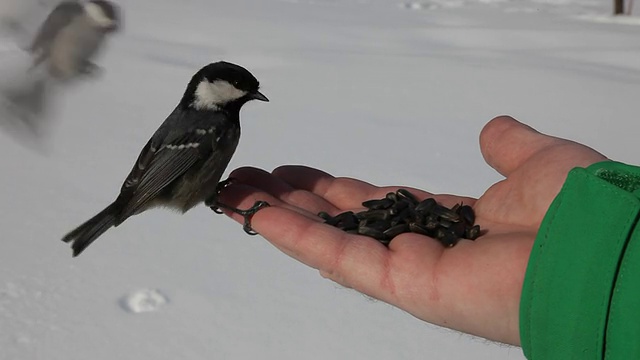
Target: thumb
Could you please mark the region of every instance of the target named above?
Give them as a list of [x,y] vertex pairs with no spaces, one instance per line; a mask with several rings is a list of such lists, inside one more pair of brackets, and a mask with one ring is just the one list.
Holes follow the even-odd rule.
[[504,176],[507,177],[529,159],[533,155],[537,153],[541,150],[563,140],[545,135],[526,125],[521,123],[509,116],[499,116],[487,123],[481,132],[480,137],[480,146],[482,154],[487,164]]
[[549,165],[562,168],[566,174],[574,166],[587,166],[596,162],[606,160],[605,156],[586,146],[572,141],[543,134],[509,116],[499,116],[488,122],[480,133],[480,143],[481,151],[486,162],[503,176],[507,177],[529,160],[535,155],[538,161],[545,162]]

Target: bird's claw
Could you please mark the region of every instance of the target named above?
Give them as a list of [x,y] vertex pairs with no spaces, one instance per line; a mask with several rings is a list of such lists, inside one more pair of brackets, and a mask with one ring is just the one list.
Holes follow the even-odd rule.
[[208,201],[207,204],[213,211],[219,214],[223,213],[222,209],[226,209],[244,217],[243,229],[247,234],[252,235],[257,235],[258,233],[253,230],[251,226],[251,219],[260,209],[271,206],[268,202],[264,201],[256,201],[252,207],[245,210],[241,210],[218,202],[214,200],[215,201]]
[[257,235],[258,233],[252,229],[251,224],[251,219],[260,209],[271,206],[268,202],[264,201],[256,201],[252,207],[239,213],[239,214],[243,216],[244,218],[243,230],[249,235]]
[[221,209],[217,200],[219,197],[219,195],[222,191],[224,189],[233,183],[236,179],[231,177],[219,182],[216,186],[214,195],[212,198],[205,201],[205,205],[209,207],[217,214],[221,214],[225,213]]
[[82,64],[80,71],[81,74],[94,77],[101,75],[101,74],[103,70],[100,66],[92,62],[88,61],[87,61]]
[[216,185],[215,192],[216,195],[219,195],[222,191],[223,190],[234,182],[236,181],[236,179],[232,177],[227,178],[227,179],[220,182]]
[[221,207],[216,206],[212,206],[210,207],[213,212],[214,210],[214,213],[219,214],[224,214],[224,211],[219,208]]

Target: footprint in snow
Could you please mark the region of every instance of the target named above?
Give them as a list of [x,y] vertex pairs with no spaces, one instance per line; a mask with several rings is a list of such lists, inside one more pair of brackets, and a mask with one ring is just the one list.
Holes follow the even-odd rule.
[[123,297],[120,301],[120,306],[128,312],[133,313],[155,312],[168,303],[170,299],[164,294],[156,289],[139,289]]

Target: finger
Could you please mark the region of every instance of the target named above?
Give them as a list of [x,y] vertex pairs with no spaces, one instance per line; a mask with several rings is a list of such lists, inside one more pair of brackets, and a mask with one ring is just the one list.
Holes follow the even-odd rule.
[[[239,199],[225,197],[223,201],[239,208],[248,208],[259,199],[269,202],[273,206],[259,210],[251,220],[251,224],[254,229],[284,252],[306,264],[319,270],[333,273],[336,262],[342,262],[341,255],[345,242],[353,241],[352,237],[356,238],[365,251],[361,250],[356,252],[373,252],[379,255],[387,251],[385,247],[377,242],[362,236],[351,235],[337,228],[323,224],[319,221],[302,216],[299,212],[286,208],[286,204],[259,189],[242,184],[240,185],[231,185],[233,192],[228,192],[229,195],[242,195]],[[236,214],[230,214],[233,219],[243,223],[243,217]],[[360,247],[356,245],[349,245],[355,248]]]
[[[263,192],[263,190],[243,183],[241,184],[235,183],[226,188],[228,191],[221,195],[220,200],[223,203],[241,209],[250,208],[257,200],[267,201],[270,205],[283,207],[309,218],[314,221],[321,221],[317,214],[319,212],[328,210],[323,208],[318,208],[311,211],[291,205],[290,203],[284,202],[268,193]],[[462,198],[458,196],[448,195],[435,195],[439,203],[449,207],[461,202],[469,205],[473,205],[477,199],[469,198]],[[405,239],[404,234],[395,238],[389,247],[390,249],[398,250],[406,248]],[[419,198],[425,197],[430,194],[411,188],[411,192],[418,193]],[[387,190],[392,190],[397,188],[379,188],[380,196],[384,196]],[[236,214],[228,213],[238,221],[244,221],[243,217]],[[243,171],[252,171],[256,169],[243,168]],[[424,236],[418,236],[419,240],[424,242]],[[347,234],[340,230],[340,233]],[[477,219],[478,223],[481,220]]]
[[[344,286],[352,288],[368,295],[392,304],[399,304],[401,299],[411,295],[406,293],[408,287],[406,283],[408,278],[423,278],[431,273],[443,254],[444,248],[436,240],[415,234],[402,234],[392,241],[389,248],[370,238],[358,235],[352,235],[288,208],[277,205],[259,210],[251,220],[252,228],[283,252],[305,264],[319,270],[322,275]],[[257,189],[240,185],[246,193],[244,199],[237,205],[242,208],[248,208],[257,200],[267,200],[279,205],[278,200]],[[243,217],[231,214],[236,221],[243,222]]]
[[[313,207],[315,206],[306,207],[302,207],[290,204],[283,201],[269,193],[255,187],[241,183],[232,183],[221,192],[218,201],[222,204],[238,209],[243,210],[251,208],[257,201],[265,201],[271,206],[277,206],[287,208],[314,221],[323,221],[317,214],[321,211],[331,211],[331,208]],[[222,209],[225,214],[240,222],[244,222],[244,217],[230,211],[226,211],[223,206]]]
[[301,165],[283,165],[273,170],[272,174],[280,178],[291,186],[300,189],[306,190],[322,196],[327,192],[332,183],[335,179],[335,177],[321,170]]
[[509,116],[501,116],[493,119],[484,127],[480,135],[480,146],[482,154],[489,165],[501,174],[506,177],[510,174],[534,154],[538,152],[542,149],[563,140],[545,135],[526,125],[521,123]]
[[282,194],[292,191],[294,188],[284,181],[272,175],[268,171],[253,167],[242,167],[232,171],[228,178],[234,179],[233,183],[240,183],[250,185],[261,189],[271,194],[276,197],[278,197]]
[[450,195],[435,195],[431,193],[410,187],[393,186],[383,187],[378,187],[363,181],[350,178],[341,177],[337,178],[319,170],[303,166],[294,166],[288,165],[279,167],[273,171],[274,175],[281,178],[292,186],[312,192],[320,196],[340,209],[355,209],[362,208],[362,202],[373,199],[377,199],[385,197],[387,193],[396,191],[401,188],[407,189],[421,200],[431,197],[435,197],[440,202],[444,205],[450,207],[457,203],[462,202],[472,206],[476,199]]
[[[251,225],[253,229],[279,249],[288,255],[309,266],[319,270],[322,275],[344,286],[353,288],[366,294],[385,301],[392,302],[396,300],[392,297],[395,292],[393,282],[389,278],[389,263],[392,252],[375,240],[363,236],[348,234],[341,230],[318,222],[289,209],[277,206],[261,209],[252,219]],[[260,198],[264,194],[256,193],[255,198]],[[245,205],[249,205],[253,200],[249,200]]]
[[364,200],[368,200],[369,194],[378,188],[364,181],[348,178],[336,178],[320,170],[304,166],[287,165],[276,168],[273,172],[274,175],[282,179],[293,187],[309,191],[323,198],[338,208],[343,209],[348,209],[359,208]]
[[295,188],[282,179],[271,174],[261,169],[250,167],[243,167],[233,171],[230,176],[235,179],[240,183],[254,187],[266,192],[283,202],[294,206],[299,207],[316,214],[321,211],[325,211],[333,215],[339,211],[337,208],[323,198],[308,191]]

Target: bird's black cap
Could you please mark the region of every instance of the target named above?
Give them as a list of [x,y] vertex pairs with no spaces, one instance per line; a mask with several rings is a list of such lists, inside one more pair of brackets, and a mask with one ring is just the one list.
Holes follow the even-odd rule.
[[221,80],[228,82],[238,89],[248,93],[246,100],[254,100],[269,101],[259,90],[260,85],[258,80],[245,68],[235,64],[224,61],[221,61],[209,64],[200,69],[192,78],[188,85],[184,95],[180,103],[182,107],[186,107],[193,102],[195,92],[201,81],[206,80],[210,82]]
[[99,6],[102,11],[107,18],[113,20],[113,25],[107,30],[114,32],[120,30],[122,26],[122,22],[121,20],[122,14],[118,5],[110,1],[102,0],[92,0],[88,2]]

